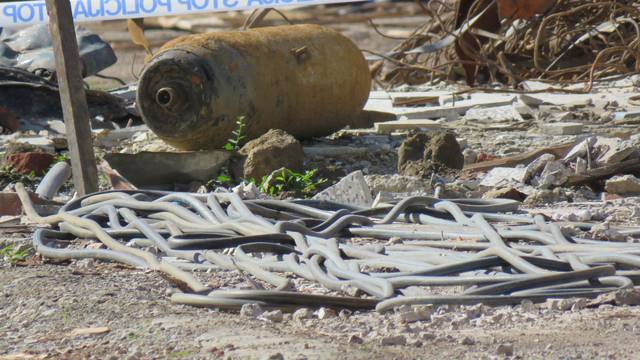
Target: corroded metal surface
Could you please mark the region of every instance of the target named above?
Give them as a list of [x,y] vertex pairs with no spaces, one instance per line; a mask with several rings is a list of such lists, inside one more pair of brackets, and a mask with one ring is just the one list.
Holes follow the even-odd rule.
[[145,68],[139,82],[138,103],[145,122],[160,137],[168,143],[182,149],[220,148],[231,135],[238,117],[245,116],[248,139],[255,138],[272,128],[280,128],[299,138],[326,135],[346,126],[357,124],[370,90],[370,76],[366,62],[360,51],[350,40],[333,30],[315,25],[297,25],[265,28],[245,31],[202,34],[181,37],[167,43]]

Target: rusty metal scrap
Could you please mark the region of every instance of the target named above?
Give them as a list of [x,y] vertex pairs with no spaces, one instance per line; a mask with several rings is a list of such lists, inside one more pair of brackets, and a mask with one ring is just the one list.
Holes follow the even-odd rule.
[[[435,79],[455,80],[464,77],[469,85],[481,82],[500,82],[515,85],[525,80],[534,79],[561,82],[586,82],[590,84],[597,79],[636,72],[640,67],[640,8],[634,1],[626,0],[559,0],[555,1],[547,0],[526,1],[520,0],[462,0],[458,1],[431,1],[423,7],[426,16],[425,25],[416,30],[411,38],[406,40],[376,63],[371,69],[380,82],[390,85],[423,83]],[[441,41],[454,36],[452,41]]]

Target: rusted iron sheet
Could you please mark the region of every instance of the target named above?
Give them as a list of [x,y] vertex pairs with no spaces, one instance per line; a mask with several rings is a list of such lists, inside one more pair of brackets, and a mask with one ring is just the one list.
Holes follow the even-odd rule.
[[520,19],[528,19],[538,14],[543,14],[555,4],[556,0],[497,0],[498,8],[498,13],[501,18]]

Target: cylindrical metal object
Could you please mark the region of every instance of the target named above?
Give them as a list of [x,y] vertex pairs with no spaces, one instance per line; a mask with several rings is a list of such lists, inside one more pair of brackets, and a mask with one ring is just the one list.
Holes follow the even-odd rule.
[[222,147],[232,135],[238,117],[245,116],[247,139],[255,138],[274,128],[282,129],[299,138],[327,135],[348,125],[358,124],[363,107],[369,95],[371,81],[368,66],[361,52],[350,40],[333,30],[315,24],[259,28],[253,30],[190,35],[170,41],[149,62],[139,80],[137,99],[139,108],[145,123],[163,140],[176,147],[190,150]]

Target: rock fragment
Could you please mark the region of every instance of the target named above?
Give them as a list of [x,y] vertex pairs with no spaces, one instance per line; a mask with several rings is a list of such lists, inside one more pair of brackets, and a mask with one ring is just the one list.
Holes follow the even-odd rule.
[[247,317],[256,318],[261,315],[264,311],[260,305],[255,303],[248,303],[250,304],[245,304],[241,306],[240,314]]
[[363,172],[359,170],[349,174],[340,180],[339,182],[315,195],[312,199],[319,200],[325,200],[365,207],[370,207],[373,202],[371,192],[367,184]]
[[499,344],[496,349],[496,354],[500,356],[512,356],[514,352],[514,348],[513,344],[509,343],[502,343],[504,344]]
[[403,335],[399,335],[395,336],[390,336],[384,337],[380,340],[380,344],[384,346],[406,345],[407,341],[406,337]]
[[615,176],[605,182],[605,190],[610,193],[621,195],[636,194],[640,193],[640,179],[632,175],[624,175],[620,176]]
[[283,167],[291,170],[298,171],[302,169],[304,154],[302,146],[299,141],[289,134],[282,130],[278,129],[273,129],[258,138],[250,141],[243,146],[239,153],[247,157],[244,166],[243,175],[245,179],[256,179],[258,180],[276,170]]

